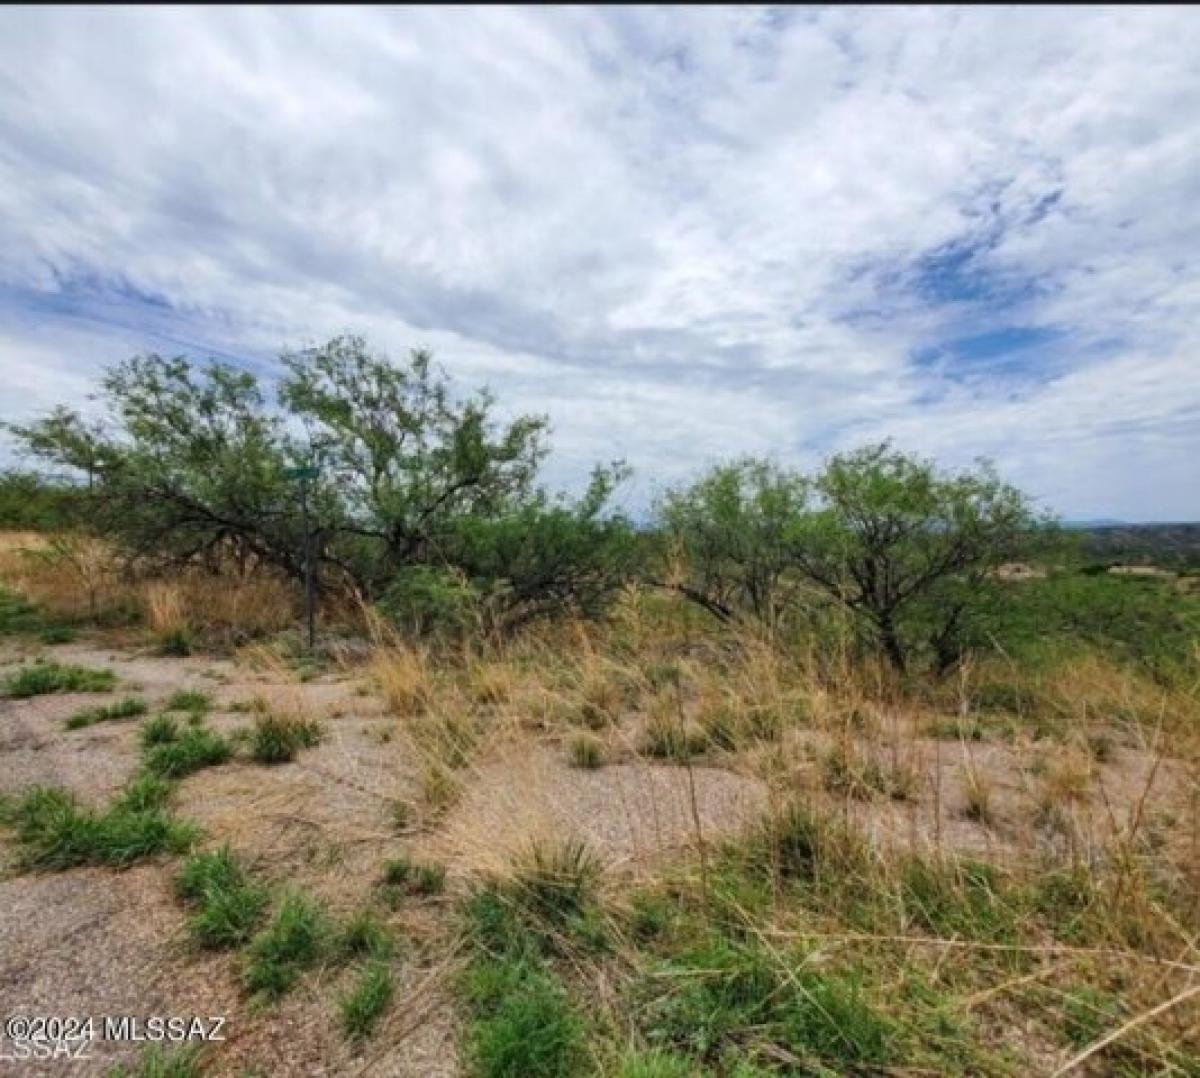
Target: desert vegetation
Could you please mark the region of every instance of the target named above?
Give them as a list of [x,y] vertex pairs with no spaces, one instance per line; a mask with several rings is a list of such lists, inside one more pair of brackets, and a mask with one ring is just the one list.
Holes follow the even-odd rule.
[[[346,336],[284,359],[285,377],[271,390],[235,368],[145,355],[118,366],[103,379],[101,419],[61,411],[7,430],[28,464],[0,480],[0,719],[4,1000],[11,1010],[229,1014],[230,1040],[172,1050],[97,1044],[99,1065],[139,1074],[356,1073],[739,1078],[775,1074],[1200,1074],[1200,594],[1177,544],[1159,573],[1120,574],[985,464],[954,474],[887,443],[835,455],[811,473],[756,459],[725,462],[662,494],[644,520],[618,511],[623,464],[603,463],[574,498],[539,484],[549,433],[539,416],[499,417],[489,395],[463,396],[425,352],[395,363]],[[88,915],[108,927],[68,953],[61,926]],[[306,583],[316,594],[318,641],[310,649],[301,628]],[[42,962],[66,970],[52,987],[33,972]]]

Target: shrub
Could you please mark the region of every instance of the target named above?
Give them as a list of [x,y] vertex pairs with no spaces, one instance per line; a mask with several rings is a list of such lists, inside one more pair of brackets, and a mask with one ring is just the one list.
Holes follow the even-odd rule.
[[114,687],[116,680],[115,674],[111,671],[64,664],[51,661],[38,660],[20,668],[8,676],[5,683],[6,691],[13,697],[24,698],[46,694],[65,692],[108,692]]
[[66,720],[65,726],[69,731],[108,721],[115,721],[142,715],[147,711],[147,705],[144,700],[136,697],[127,697],[110,705],[82,709],[76,712]]
[[195,645],[192,631],[186,627],[176,627],[164,631],[158,635],[158,654],[164,657],[177,657],[181,658],[190,656],[193,652]]

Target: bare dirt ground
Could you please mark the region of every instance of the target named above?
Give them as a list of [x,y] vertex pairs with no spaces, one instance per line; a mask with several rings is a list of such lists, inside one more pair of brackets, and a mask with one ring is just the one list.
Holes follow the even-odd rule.
[[[322,721],[325,739],[292,763],[267,769],[241,759],[197,773],[180,783],[175,811],[203,827],[207,846],[227,841],[265,878],[309,889],[339,914],[368,902],[383,861],[406,852],[447,864],[453,893],[474,872],[497,864],[533,837],[573,835],[588,840],[615,872],[639,873],[665,855],[735,831],[761,815],[769,798],[762,779],[713,766],[684,767],[631,760],[588,772],[570,768],[561,744],[543,734],[515,734],[490,746],[473,767],[461,801],[433,826],[412,834],[398,832],[390,813],[394,800],[418,798],[418,771],[392,718],[353,670],[301,683],[280,670],[260,670],[228,660],[170,659],[86,645],[46,648],[5,644],[0,651],[0,669],[42,652],[61,661],[112,669],[120,680],[114,692],[0,700],[0,794],[12,794],[38,783],[64,786],[90,805],[101,805],[136,772],[139,757],[137,721],[115,721],[67,732],[63,720],[77,709],[137,692],[154,708],[179,689],[202,689],[215,699],[210,725],[227,733],[250,723],[241,707],[257,696]],[[123,871],[87,868],[51,874],[19,873],[9,850],[0,845],[0,1011],[6,1014],[227,1016],[227,1041],[211,1053],[212,1074],[449,1076],[458,1073],[455,1018],[443,981],[452,961],[438,908],[391,914],[406,947],[395,1004],[374,1038],[357,1054],[345,1045],[337,1025],[336,999],[347,975],[344,970],[310,974],[280,1005],[255,1009],[240,990],[238,956],[199,953],[187,943],[184,913],[171,895],[172,862],[154,862]],[[1029,830],[1038,828],[1038,793],[1055,756],[1022,745],[937,741],[908,732],[903,751],[916,780],[904,800],[838,798],[822,787],[820,761],[831,745],[828,736],[799,732],[796,742],[776,748],[785,783],[841,805],[882,839],[939,844],[992,856],[1030,847]],[[1134,813],[1149,819],[1176,794],[1181,777],[1142,746],[1122,745],[1097,767],[1088,788],[1044,841],[1053,848],[1076,816],[1074,841],[1086,842],[1090,828],[1118,828]],[[87,1063],[20,1064],[20,1074],[100,1074],[115,1060],[134,1061],[136,1047],[98,1044]],[[986,777],[991,793],[990,819],[971,819],[965,782],[971,770]],[[886,737],[865,736],[886,759]]]

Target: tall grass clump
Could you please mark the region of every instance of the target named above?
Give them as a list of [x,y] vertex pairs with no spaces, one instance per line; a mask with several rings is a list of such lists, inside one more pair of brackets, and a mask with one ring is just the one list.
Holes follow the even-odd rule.
[[[167,779],[179,779],[209,766],[216,766],[226,762],[232,754],[232,748],[227,739],[215,732],[202,727],[189,727],[173,738],[159,743],[151,742],[144,754],[143,765],[148,772]],[[154,736],[160,736],[164,727]]]

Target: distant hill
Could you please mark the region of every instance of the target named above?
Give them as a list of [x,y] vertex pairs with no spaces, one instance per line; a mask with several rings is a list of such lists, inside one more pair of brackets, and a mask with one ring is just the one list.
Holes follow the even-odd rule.
[[1082,545],[1087,554],[1095,559],[1140,564],[1152,563],[1165,565],[1200,566],[1200,522],[1147,524],[1111,523],[1069,524],[1065,526],[1082,534]]

